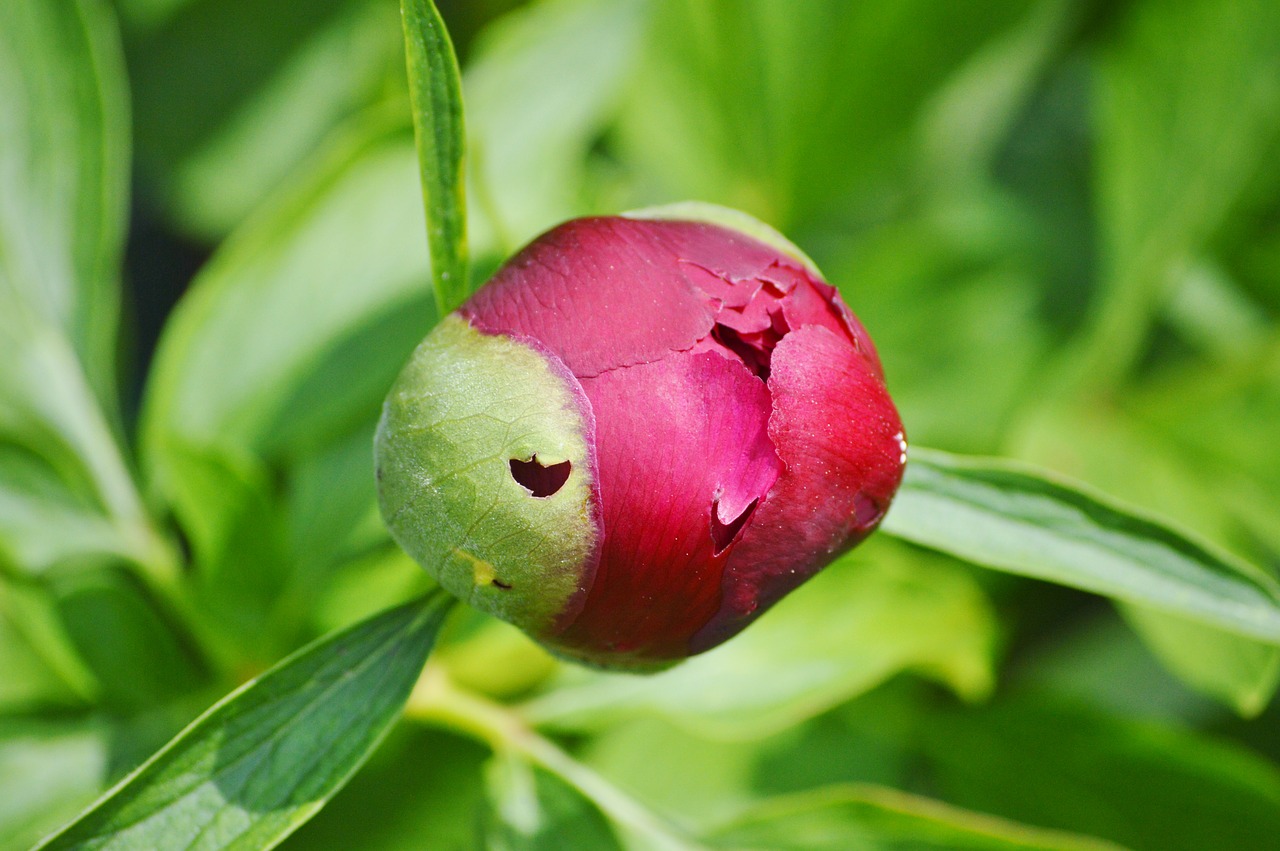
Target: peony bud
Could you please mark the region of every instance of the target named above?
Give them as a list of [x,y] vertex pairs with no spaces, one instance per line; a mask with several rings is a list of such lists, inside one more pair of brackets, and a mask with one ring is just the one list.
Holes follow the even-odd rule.
[[420,344],[387,398],[375,445],[381,509],[394,538],[453,594],[520,627],[559,655],[606,667],[656,669],[724,642],[877,526],[901,480],[906,454],[902,428],[868,334],[806,257],[775,232],[745,215],[698,204],[658,212],[568,221],[529,244]]

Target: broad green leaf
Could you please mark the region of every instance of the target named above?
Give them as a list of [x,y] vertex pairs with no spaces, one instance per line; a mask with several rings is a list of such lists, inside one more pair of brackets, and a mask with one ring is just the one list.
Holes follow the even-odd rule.
[[[1058,406],[1023,425],[1019,455],[1091,483],[1133,505],[1141,505],[1210,540],[1227,542],[1267,559],[1267,553],[1248,532],[1228,495],[1244,476],[1266,478],[1268,466],[1264,451],[1251,451],[1248,463],[1241,457],[1239,473],[1223,468],[1217,471],[1160,432],[1159,416],[1140,405],[1142,396],[1130,396],[1120,407]],[[1130,623],[1167,667],[1187,684],[1249,715],[1264,706],[1275,688],[1280,647],[1141,606],[1124,605],[1122,611],[1131,614]],[[1181,380],[1162,387],[1176,396]],[[1221,434],[1233,434],[1224,419]],[[1248,440],[1248,435],[1240,432],[1235,439]]]
[[984,696],[990,688],[994,627],[988,603],[972,578],[959,566],[944,560],[932,561],[885,544],[869,544],[830,567],[789,596],[734,640],[663,673],[642,677],[567,669],[559,686],[525,707],[530,720],[558,727],[594,729],[635,714],[656,714],[690,729],[720,738],[751,738],[780,730],[819,714],[905,669],[924,671],[970,699]]
[[128,559],[146,546],[143,540],[132,541],[127,532],[112,522],[91,499],[76,493],[65,485],[54,469],[36,455],[11,444],[0,443],[0,563],[20,567],[24,573],[40,574],[57,564],[90,555],[108,554]]
[[492,851],[560,851],[568,841],[579,847],[615,851],[622,847],[599,811],[577,791],[556,776],[537,769],[513,754],[499,752],[485,767],[485,784],[489,800],[476,847]]
[[538,233],[563,220],[588,212],[592,145],[616,110],[637,60],[646,20],[646,6],[633,0],[602,4],[585,0],[554,0],[521,7],[488,26],[471,46],[463,80],[470,151],[470,182],[469,228],[473,254],[496,253],[506,255]]
[[1271,170],[1272,145],[1280,126],[1280,94],[1270,82],[1280,71],[1280,8],[1266,0],[1224,4],[1213,0],[1194,0],[1182,3],[1138,2],[1126,9],[1112,39],[1100,53],[1095,94],[1096,188],[1103,243],[1102,291],[1086,340],[1086,353],[1076,364],[1087,386],[1108,387],[1137,359],[1156,307],[1168,292],[1175,268],[1212,236],[1261,170]]
[[209,682],[207,663],[192,646],[182,624],[130,572],[111,566],[93,566],[60,572],[49,577],[49,587],[65,636],[97,683],[97,698],[107,709],[125,714],[139,712],[190,693]]
[[[1031,5],[1023,2],[987,2],[963,7],[915,2],[851,5],[835,1],[796,3],[780,0],[736,2],[673,2],[654,4],[643,64],[623,105],[618,142],[623,161],[636,171],[636,196],[629,206],[690,197],[743,209],[790,232],[800,223],[830,228],[827,215],[901,188],[893,185],[912,149],[909,138],[924,103],[977,47],[1010,27]],[[910,45],[911,61],[904,61],[904,45]]]
[[708,837],[715,846],[741,851],[756,849],[808,851],[959,851],[1123,851],[1120,846],[1088,837],[1028,826],[887,788],[864,785],[844,785],[771,800],[752,809]]
[[[118,37],[109,12],[96,0],[12,0],[0,7],[0,259],[0,329],[18,323],[37,323],[56,329],[71,342],[100,400],[112,399],[119,268],[127,211],[129,117]],[[13,353],[6,349],[5,372],[13,368]]]
[[1027,697],[976,711],[926,712],[915,724],[918,749],[915,763],[937,794],[955,804],[1046,827],[1085,832],[1120,843],[1137,851],[1263,851],[1273,848],[1280,825],[1280,774],[1274,765],[1238,745],[1166,726],[1111,717]]
[[407,356],[431,324],[429,298],[422,287],[428,271],[421,241],[422,211],[414,183],[415,162],[412,146],[403,132],[386,130],[386,120],[370,115],[293,186],[232,236],[202,271],[168,323],[149,379],[142,421],[143,456],[163,493],[166,473],[165,440],[176,440],[188,447],[225,447],[228,452],[248,451],[269,461],[305,457],[375,418],[381,400]]
[[415,851],[422,849],[469,849],[475,846],[478,815],[486,807],[482,768],[489,753],[478,743],[446,731],[406,724],[397,726],[374,755],[343,790],[316,816],[279,846],[287,851]]
[[136,112],[137,156],[142,179],[180,228],[212,242],[233,229],[301,163],[320,148],[326,136],[350,116],[385,95],[386,86],[398,69],[400,33],[394,5],[376,0],[279,0],[268,5],[252,0],[133,0],[122,9]]
[[988,567],[1055,582],[1191,618],[1241,635],[1280,644],[1280,586],[1267,574],[1196,541],[1155,520],[1035,469],[1011,463],[962,458],[931,450],[914,449],[903,484],[883,527],[890,534]]
[[94,721],[0,718],[0,851],[26,851],[45,834],[76,814],[100,792],[108,770],[110,741],[106,725]]
[[1245,716],[1256,716],[1268,704],[1280,683],[1280,647],[1249,640],[1228,632],[1138,606],[1123,606],[1122,611],[1150,648],[1166,667],[1199,691],[1223,701]]
[[468,292],[465,178],[465,152],[466,140],[459,68],[447,30],[432,0],[401,0],[410,93],[432,269],[432,278],[438,315],[449,313],[464,300]]
[[41,848],[158,848],[197,843],[206,848],[264,848],[274,846],[320,809],[364,762],[395,721],[425,661],[449,603],[442,595],[433,595],[382,614],[308,646],[219,702],[70,826],[48,840]]
[[[28,456],[0,472],[0,499],[11,505],[0,525],[0,551],[8,550],[19,568],[35,573],[64,558],[92,552],[116,553],[146,562],[155,557],[156,546],[113,433],[109,413],[115,406],[114,353],[119,294],[117,280],[126,214],[128,170],[128,110],[114,21],[97,0],[15,0],[0,7],[0,351],[0,439],[5,457]],[[35,477],[41,481],[29,501],[20,493]]]
[[77,704],[95,697],[96,685],[92,676],[77,657],[60,625],[52,600],[44,588],[29,588],[0,578],[0,715],[36,706]]

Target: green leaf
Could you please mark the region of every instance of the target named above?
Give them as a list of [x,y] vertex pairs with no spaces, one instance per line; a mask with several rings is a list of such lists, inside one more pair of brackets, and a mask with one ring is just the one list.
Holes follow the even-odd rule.
[[407,66],[432,269],[433,286],[438,314],[444,316],[462,303],[468,293],[465,179],[464,163],[466,142],[459,68],[448,33],[432,0],[402,0]]
[[[73,345],[100,400],[112,399],[119,268],[127,213],[129,116],[118,36],[108,10],[96,0],[13,0],[0,7],[0,258],[0,329],[19,322],[37,322],[58,329]],[[6,349],[5,370],[13,368],[14,354]]]
[[914,733],[918,738],[914,764],[937,794],[956,804],[1047,827],[1083,831],[1141,851],[1266,851],[1273,848],[1280,825],[1280,774],[1275,765],[1237,744],[1169,726],[1123,719],[1027,696],[977,711],[935,711],[916,719]]
[[398,371],[431,322],[428,295],[420,290],[427,273],[426,253],[421,245],[422,207],[414,186],[414,152],[404,133],[381,116],[370,115],[339,140],[310,169],[228,239],[201,272],[167,324],[148,383],[141,427],[144,458],[162,493],[167,469],[165,441],[174,440],[189,448],[212,447],[274,461],[307,456],[375,420],[379,404]]
[[389,611],[309,646],[220,701],[71,825],[45,842],[41,848],[166,848],[194,844],[209,848],[267,848],[275,845],[319,810],[362,764],[395,721],[422,668],[450,602],[439,593]]
[[569,837],[578,847],[614,851],[622,847],[598,809],[579,792],[554,775],[538,769],[514,754],[499,751],[485,767],[485,784],[490,803],[482,822],[480,847],[490,851],[560,851]]
[[94,721],[0,718],[0,851],[26,851],[45,834],[76,814],[101,791],[108,769],[110,743],[107,726]]
[[1280,647],[1253,641],[1219,629],[1138,606],[1121,606],[1122,612],[1147,645],[1166,667],[1198,691],[1223,701],[1245,716],[1254,716],[1266,707],[1280,682]]
[[1122,851],[1121,847],[1102,840],[1029,826],[956,807],[889,788],[858,784],[833,787],[771,800],[752,809],[708,837],[716,846],[744,851],[751,849],[810,851],[962,851]]
[[634,71],[645,28],[647,8],[635,0],[618,0],[605,4],[584,0],[555,0],[522,6],[487,26],[470,47],[463,83],[471,158],[469,164],[471,198],[468,223],[472,254],[479,257],[491,252],[505,257],[530,238],[557,223],[590,211],[589,192],[592,162],[591,147],[605,129]]
[[398,70],[400,45],[399,20],[393,5],[373,0],[277,0],[268,6],[253,0],[187,1],[160,20],[153,20],[139,4],[174,0],[136,0],[121,10],[126,23],[126,45],[136,106],[136,156],[145,185],[182,229],[213,242],[233,229],[303,162],[322,147],[325,137],[352,115],[386,95],[387,84]]
[[568,669],[558,687],[526,706],[526,715],[535,722],[573,729],[593,729],[639,714],[657,714],[687,728],[717,738],[753,738],[793,726],[867,690],[906,668],[927,672],[970,699],[984,696],[990,688],[995,623],[987,600],[968,572],[947,560],[932,560],[882,542],[869,543],[813,578],[730,643],[648,678]]
[[1100,53],[1095,80],[1095,185],[1103,249],[1102,290],[1086,339],[1086,352],[1076,365],[1087,386],[1108,387],[1138,358],[1156,310],[1176,278],[1171,272],[1215,234],[1260,172],[1270,170],[1275,136],[1280,127],[1280,93],[1269,83],[1280,71],[1280,9],[1266,0],[1222,4],[1213,0],[1194,0],[1180,4],[1136,3],[1124,10],[1113,38]]
[[49,578],[50,592],[68,640],[97,682],[97,697],[106,708],[121,713],[135,713],[184,695],[208,683],[209,673],[204,658],[190,646],[182,627],[135,575],[113,566],[67,570]]
[[1270,643],[1280,643],[1280,588],[1270,576],[1192,539],[1164,524],[1030,467],[1005,462],[970,459],[930,450],[913,449],[903,485],[883,526],[889,534],[992,568],[1046,580],[1180,615]]
[[[10,504],[0,525],[0,551],[9,550],[17,568],[36,573],[58,560],[85,553],[109,552],[147,562],[155,553],[154,541],[109,421],[116,405],[114,353],[119,294],[117,281],[126,216],[128,172],[128,111],[118,39],[110,14],[95,0],[16,0],[0,7],[0,351],[0,442],[5,460],[0,500]],[[35,479],[40,481],[29,501],[21,492]],[[27,455],[12,465],[7,459]]]
[[344,789],[318,814],[279,847],[299,851],[414,851],[418,849],[466,849],[474,847],[478,814],[486,806],[481,770],[488,753],[483,746],[453,733],[404,723],[395,728],[375,754]]
[[[1010,27],[1030,4],[1021,2],[986,2],[962,7],[916,1],[875,4],[723,0],[719,2],[673,2],[653,4],[644,60],[623,103],[618,142],[626,163],[635,169],[636,204],[691,197],[745,210],[788,231],[805,223],[830,228],[826,215],[879,193],[899,191],[904,162],[913,149],[909,139],[924,103],[975,48]],[[912,62],[903,61],[905,45],[910,45]]]
[[27,588],[0,577],[0,715],[34,706],[76,704],[95,697],[96,683],[77,657],[59,623],[53,602],[44,588]]

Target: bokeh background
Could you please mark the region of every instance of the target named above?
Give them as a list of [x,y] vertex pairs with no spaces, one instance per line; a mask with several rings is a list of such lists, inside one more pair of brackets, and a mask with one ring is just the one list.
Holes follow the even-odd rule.
[[[570,216],[697,198],[744,209],[780,229],[816,260],[873,335],[913,444],[1034,461],[1164,516],[1273,573],[1280,569],[1280,9],[1271,0],[1009,0],[856,2],[840,0],[456,0],[440,3],[463,66],[469,137],[469,224],[478,279],[538,232]],[[28,659],[0,680],[0,848],[18,847],[70,814],[225,689],[312,637],[422,590],[429,581],[391,545],[376,516],[369,445],[382,394],[433,317],[397,5],[393,0],[116,0],[132,111],[133,179],[120,343],[118,434],[135,458],[147,500],[209,586],[203,607],[227,639],[221,667],[192,658],[181,627],[112,565],[40,591],[92,688],[78,695]],[[848,782],[879,784],[1037,826],[1090,834],[1136,849],[1272,849],[1280,830],[1280,712],[1268,708],[1280,674],[1280,652],[1200,626],[874,540],[795,595],[740,639],[673,673],[641,682],[563,668],[505,627],[464,617],[443,645],[441,661],[458,681],[514,705],[655,811],[697,831],[764,797]],[[447,732],[406,722],[361,776],[284,848],[610,847],[600,815],[548,776],[540,776],[553,825],[530,846],[500,844],[502,772],[479,745]],[[19,655],[11,621],[0,620],[0,667]]]

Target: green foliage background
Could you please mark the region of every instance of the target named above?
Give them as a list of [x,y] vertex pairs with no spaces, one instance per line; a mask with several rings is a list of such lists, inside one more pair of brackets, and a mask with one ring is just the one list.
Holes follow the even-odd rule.
[[[778,227],[815,259],[874,335],[913,444],[1040,463],[1152,511],[1274,575],[1280,563],[1280,6],[1265,0],[846,2],[839,0],[460,0],[440,5],[461,59],[466,110],[470,253],[476,283],[525,240],[566,217],[694,198],[741,208]],[[66,822],[221,696],[316,637],[429,591],[429,579],[391,544],[376,513],[370,446],[381,397],[435,316],[398,8],[392,0],[52,0],[7,4],[0,21],[0,293],[0,849],[23,849]],[[471,613],[455,612],[401,720],[350,784],[283,846],[291,848],[993,848],[1272,849],[1280,832],[1280,649],[1194,620],[997,573],[878,534],[728,645],[654,678],[606,675],[557,664],[515,631]]]

